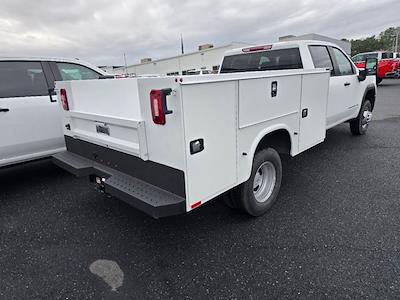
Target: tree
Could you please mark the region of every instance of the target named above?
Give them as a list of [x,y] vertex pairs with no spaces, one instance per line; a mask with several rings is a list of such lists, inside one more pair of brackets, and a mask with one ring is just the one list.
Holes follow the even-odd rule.
[[[352,48],[352,55],[363,52],[379,51],[380,50],[393,51],[396,37],[396,32],[400,32],[400,27],[390,27],[384,31],[379,34],[377,38],[375,35],[371,36],[364,39],[354,39],[350,40]],[[345,38],[341,40],[346,40]]]
[[352,55],[354,55],[361,52],[368,52],[373,51],[382,50],[383,45],[381,41],[374,36],[373,36],[363,39],[351,40],[352,50]]
[[400,27],[391,27],[380,33],[379,38],[383,45],[385,50],[389,50],[393,51],[394,49],[395,42],[396,38],[396,33],[400,33]]

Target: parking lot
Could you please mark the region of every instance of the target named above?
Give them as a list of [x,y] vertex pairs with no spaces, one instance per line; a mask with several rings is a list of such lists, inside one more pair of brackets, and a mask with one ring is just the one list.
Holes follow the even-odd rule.
[[[91,298],[122,299],[145,298],[250,298],[274,297],[289,298],[356,298],[392,298],[400,296],[400,133],[400,80],[385,80],[379,88],[374,119],[366,136],[353,138],[346,123],[328,131],[326,141],[295,158],[284,160],[284,176],[279,200],[270,212],[257,219],[227,208],[219,198],[188,214],[156,220],[120,201],[98,193],[86,179],[78,179],[55,166],[48,159],[0,170],[0,299],[45,298],[78,299]],[[105,280],[94,274],[92,263],[108,260],[116,263]]]

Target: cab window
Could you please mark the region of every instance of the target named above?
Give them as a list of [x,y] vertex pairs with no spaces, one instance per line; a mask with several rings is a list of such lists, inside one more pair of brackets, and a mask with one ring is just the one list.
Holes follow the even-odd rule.
[[332,52],[334,59],[335,59],[337,68],[335,70],[335,75],[340,76],[348,75],[352,75],[355,74],[355,69],[354,71],[353,66],[349,59],[337,48],[332,47]]
[[0,98],[20,97],[37,96],[43,96],[48,95],[48,88],[46,79],[40,62],[36,61],[0,61]]
[[369,53],[364,56],[364,60],[366,60],[368,58],[377,58],[378,60],[378,53]]
[[77,64],[67,63],[57,62],[57,67],[61,75],[62,80],[80,80],[95,79],[99,79],[100,75],[100,74],[86,67]]
[[360,62],[365,61],[365,59],[366,55],[360,54],[353,56],[352,59],[354,62]]
[[292,69],[302,69],[303,67],[300,53],[298,48],[290,48],[286,49],[281,49],[234,55],[224,57],[220,73],[244,72],[253,71],[279,70]]
[[331,70],[332,73],[333,69],[333,64],[330,55],[326,46],[309,46],[309,49],[312,57],[313,63],[315,68],[323,68]]
[[393,58],[393,53],[391,52],[385,52],[383,53],[382,54],[382,59],[386,59]]

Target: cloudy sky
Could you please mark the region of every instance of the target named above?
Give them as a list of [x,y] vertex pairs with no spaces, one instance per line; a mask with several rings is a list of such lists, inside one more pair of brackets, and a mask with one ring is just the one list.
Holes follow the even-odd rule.
[[70,0],[66,1],[48,0],[0,0],[0,56],[40,56],[79,57],[95,64],[122,65],[124,51],[127,56],[128,64],[136,63],[142,57],[162,58],[180,53],[180,32],[184,36],[185,51],[190,52],[196,50],[197,45],[210,42],[217,46],[236,41],[255,43],[275,42],[279,36],[291,34],[317,33],[339,38],[348,38],[363,37],[376,34],[390,26],[400,26],[400,0],[163,0]]

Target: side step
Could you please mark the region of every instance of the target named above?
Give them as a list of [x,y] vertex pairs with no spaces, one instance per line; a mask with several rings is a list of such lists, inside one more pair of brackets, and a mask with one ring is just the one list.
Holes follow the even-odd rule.
[[120,199],[155,218],[163,217],[185,213],[186,211],[186,200],[179,196],[170,192],[150,184],[139,179],[125,174],[113,169],[97,163],[96,162],[70,152],[66,151],[53,155],[53,162],[60,167],[73,174],[79,177],[84,176],[97,176],[105,179],[103,182],[104,192]]

